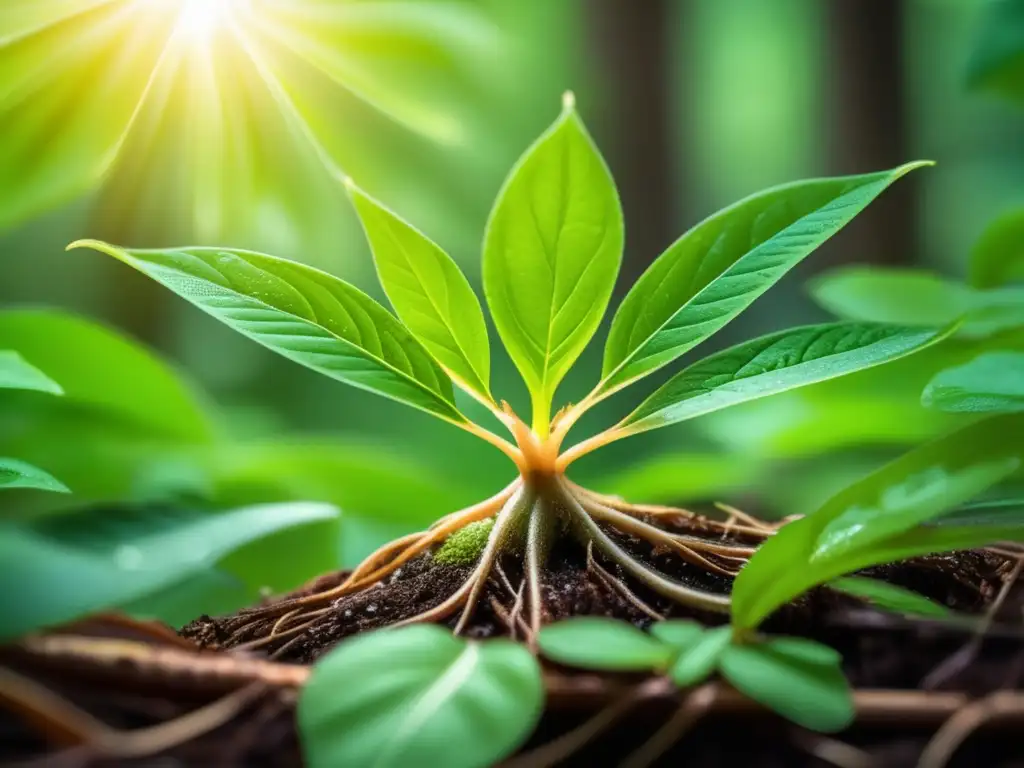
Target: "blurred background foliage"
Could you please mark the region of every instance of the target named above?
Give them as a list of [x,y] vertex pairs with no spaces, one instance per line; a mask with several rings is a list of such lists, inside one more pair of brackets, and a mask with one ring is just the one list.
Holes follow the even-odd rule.
[[[286,589],[329,569],[353,563],[375,546],[505,485],[512,469],[499,453],[427,416],[318,377],[242,338],[113,260],[63,252],[67,242],[89,236],[138,247],[205,244],[251,248],[316,264],[380,297],[368,250],[338,178],[347,173],[446,247],[478,286],[480,244],[486,213],[512,161],[557,114],[560,93],[570,87],[616,178],[626,213],[627,247],[619,295],[672,240],[707,214],[763,187],[803,177],[867,172],[926,157],[939,163],[899,184],[714,340],[714,346],[835,315],[931,324],[970,315],[957,337],[913,358],[616,444],[579,464],[579,480],[635,500],[703,505],[719,499],[769,517],[809,511],[832,491],[898,452],[969,418],[922,408],[919,394],[934,374],[991,348],[1024,349],[1021,301],[1024,254],[1014,263],[1005,255],[1024,240],[1024,13],[1016,0],[775,0],[520,0],[234,0],[229,24],[210,24],[193,11],[198,0],[5,0],[0,24],[0,303],[0,349],[13,349],[65,388],[64,398],[25,390],[0,396],[0,454],[31,462],[72,488],[71,496],[9,490],[1,499],[4,518],[21,519],[71,510],[226,509],[267,502],[328,501],[343,510],[250,543],[163,595],[166,617],[239,606],[265,588]],[[495,393],[523,410],[527,399],[493,333]],[[559,402],[581,397],[597,377],[599,348],[593,344],[560,391]],[[583,435],[626,413],[641,393],[604,402],[578,428]]]

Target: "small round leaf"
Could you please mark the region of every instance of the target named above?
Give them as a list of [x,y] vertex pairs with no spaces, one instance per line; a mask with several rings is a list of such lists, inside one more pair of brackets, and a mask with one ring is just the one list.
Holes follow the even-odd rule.
[[419,625],[367,634],[341,644],[316,665],[300,699],[297,716],[306,760],[310,768],[336,768],[343,766],[404,767],[414,765],[472,768],[490,766],[510,753],[531,733],[543,707],[543,686],[539,665],[523,646],[507,641],[467,642],[434,625]]
[[667,666],[674,654],[670,646],[636,628],[627,622],[597,617],[580,617],[556,623],[542,629],[538,638],[539,647],[545,656],[554,661],[579,668],[625,671],[659,669]]
[[731,626],[724,626],[704,632],[688,647],[682,650],[668,671],[668,675],[676,685],[682,688],[694,685],[704,680],[715,670],[723,653],[730,643],[732,636]]
[[825,652],[824,646],[814,649],[818,644],[793,638],[782,638],[751,645],[729,645],[721,655],[720,670],[729,682],[746,695],[795,723],[816,731],[829,732],[841,730],[851,723],[855,714],[850,689],[837,660],[838,654]]

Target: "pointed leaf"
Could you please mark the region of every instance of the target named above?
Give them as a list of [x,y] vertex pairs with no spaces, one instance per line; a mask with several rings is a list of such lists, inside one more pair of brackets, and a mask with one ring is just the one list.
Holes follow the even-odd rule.
[[543,709],[543,686],[539,664],[523,645],[504,640],[469,642],[452,636],[448,630],[434,625],[419,625],[375,632],[344,641],[315,665],[298,701],[297,718],[304,755],[310,768],[335,768],[339,766],[374,766],[378,768],[402,768],[413,765],[479,768],[496,764],[517,748],[533,729]]
[[[1024,281],[1024,207],[1005,212],[988,225],[971,250],[969,265],[969,275],[971,284],[978,288],[995,288],[1014,281]],[[1024,39],[1022,39],[1021,54],[1024,61]]]
[[70,493],[69,489],[62,483],[45,471],[25,462],[14,459],[0,457],[0,489],[32,489],[43,490],[61,493]]
[[596,331],[610,298],[621,259],[624,235],[621,209],[612,177],[568,97],[562,114],[517,163],[500,192],[486,227],[483,260],[483,278],[486,297],[498,332],[533,396],[536,420],[545,426],[555,389]]
[[484,398],[490,400],[489,383],[490,360],[487,333],[483,314],[478,299],[457,264],[437,245],[416,229],[349,182],[348,189],[370,244],[381,282],[401,321],[446,370]]
[[337,509],[323,504],[268,504],[215,513],[133,508],[113,516],[113,510],[82,510],[45,518],[31,526],[0,526],[0,588],[5,596],[5,609],[0,617],[0,638],[9,639],[33,630],[64,622],[93,611],[126,604],[205,571],[230,552],[278,531],[338,517]]
[[316,268],[254,252],[208,248],[168,250],[127,250],[94,241],[79,241],[68,248],[89,247],[108,254],[148,275],[217,319],[281,355],[332,378],[410,405],[452,422],[466,421],[455,406],[450,380],[398,320],[357,288]]
[[828,585],[837,590],[862,599],[881,608],[894,612],[939,618],[951,616],[951,611],[944,606],[920,594],[887,582],[863,577],[844,577],[833,581]]
[[787,330],[738,345],[697,362],[672,378],[645,401],[619,425],[618,429],[630,434],[670,425],[730,406],[841,376],[888,362],[910,354],[947,336],[951,329],[941,332],[870,323],[835,323]]
[[654,637],[643,632],[627,622],[597,617],[579,617],[558,622],[542,628],[538,638],[538,644],[545,657],[562,664],[581,668],[619,671],[659,669],[668,664],[674,654],[672,648]]
[[853,721],[855,714],[851,691],[837,660],[828,661],[828,656],[797,651],[791,641],[796,637],[747,645],[732,645],[725,649],[720,662],[721,671],[728,681],[740,691],[786,718],[809,729],[825,732],[842,730]]
[[[870,566],[912,556],[905,552],[926,553],[919,548],[930,541],[938,552],[959,548],[961,529],[953,526],[949,538],[931,534],[921,537],[922,524],[937,519],[1000,480],[1019,466],[1024,452],[1024,415],[996,416],[968,426],[914,450],[838,492],[814,513],[788,524],[760,546],[736,578],[732,594],[733,625],[752,629],[774,610],[809,589]],[[981,538],[990,543],[997,539],[995,525]]]
[[16,389],[38,391],[58,395],[62,395],[63,391],[59,384],[51,379],[43,372],[26,361],[18,352],[7,350],[0,350],[0,389]]
[[793,267],[849,222],[896,179],[927,163],[911,163],[889,171],[858,176],[802,181],[761,192],[715,214],[683,235],[650,267],[631,290],[615,315],[605,350],[602,380],[597,391],[608,394],[672,361],[720,329],[741,312]]
[[682,647],[667,672],[671,680],[681,688],[691,686],[703,681],[715,670],[723,653],[732,640],[732,631],[729,626],[712,629],[702,633],[688,646]]
[[948,412],[989,413],[1006,413],[1024,410],[1024,352],[988,352],[977,357],[963,365],[941,371],[929,383],[922,394],[922,404],[930,408]]

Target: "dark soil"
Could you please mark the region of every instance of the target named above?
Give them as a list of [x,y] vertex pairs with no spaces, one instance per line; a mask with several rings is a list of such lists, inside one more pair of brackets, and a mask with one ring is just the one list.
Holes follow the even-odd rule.
[[[841,651],[850,681],[857,689],[963,691],[980,696],[999,689],[1024,689],[1024,583],[1017,584],[979,645],[971,649],[972,630],[961,626],[901,618],[874,611],[851,599],[824,590],[813,593],[773,616],[766,630],[816,637]],[[910,712],[865,719],[838,737],[825,739],[760,712],[710,711],[658,765],[717,766],[912,766],[943,720]],[[101,760],[77,748],[49,754],[39,733],[16,719],[0,712],[0,755],[7,759],[37,757],[37,766],[296,766],[302,763],[293,721],[294,688],[269,687],[261,691],[224,726],[149,757],[132,760]],[[385,584],[335,601],[333,609],[283,652],[279,661],[309,663],[346,636],[391,623],[438,604],[462,583],[470,569],[436,566],[425,556],[408,564]],[[0,663],[25,671],[112,727],[133,728],[166,722],[224,694],[144,680],[129,668],[96,677],[6,658],[0,649]],[[965,614],[984,611],[998,591],[1009,568],[1006,560],[990,554],[969,553],[923,559],[874,571],[874,575],[917,590]],[[615,616],[645,626],[651,619],[587,569],[584,553],[571,543],[554,550],[543,585],[547,619],[554,620],[578,614]],[[581,682],[584,695],[551,695],[548,712],[527,748],[539,746],[587,718],[633,683],[621,677],[571,676],[565,670],[551,670],[566,690]],[[633,713],[564,765],[612,766],[645,740],[671,715],[681,698],[664,694],[639,704]],[[951,766],[1024,766],[1024,748],[1018,730],[991,728],[974,735],[948,761]],[[476,638],[510,634],[501,613],[512,603],[508,588],[497,578],[490,583],[467,634]],[[248,639],[245,634],[232,637],[247,619],[238,616],[216,619],[201,617],[184,629],[181,634],[212,653]],[[728,581],[628,540],[622,543],[675,579],[711,589],[728,590]],[[651,608],[667,616],[694,615],[623,579]],[[321,592],[340,582],[341,573],[322,578],[295,595]],[[512,557],[502,566],[510,582],[518,587],[519,575]],[[723,616],[697,616],[708,623],[721,623]]]

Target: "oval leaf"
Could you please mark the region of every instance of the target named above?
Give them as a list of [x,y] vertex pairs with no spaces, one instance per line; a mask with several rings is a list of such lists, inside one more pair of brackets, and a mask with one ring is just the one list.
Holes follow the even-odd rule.
[[297,714],[301,739],[309,768],[335,768],[345,766],[403,767],[413,765],[434,765],[455,768],[483,768],[494,764],[513,751],[532,730],[543,708],[543,688],[540,669],[532,655],[522,646],[508,641],[468,642],[452,636],[448,630],[432,625],[420,625],[376,632],[345,641],[316,664],[300,698]]
[[949,334],[895,326],[866,323],[835,323],[787,330],[738,345],[697,362],[670,379],[621,423],[617,429],[630,434],[670,425],[730,406],[852,373],[903,357],[939,340]]
[[720,662],[720,669],[728,681],[743,693],[793,722],[816,731],[829,732],[841,730],[853,721],[855,714],[851,691],[837,660],[826,655],[797,650],[791,642],[779,644],[788,638],[748,645],[731,645],[724,650]]
[[723,653],[732,640],[732,631],[729,626],[716,628],[702,633],[689,646],[680,648],[680,652],[669,669],[667,674],[678,687],[688,687],[703,681],[715,670]]
[[829,586],[834,589],[862,599],[876,606],[894,612],[938,618],[950,617],[951,613],[946,607],[915,592],[884,581],[861,577],[844,577],[831,582]]
[[43,490],[61,493],[70,493],[69,489],[62,483],[45,471],[25,462],[8,458],[0,458],[0,489],[30,489]]
[[17,389],[44,392],[57,395],[62,395],[63,391],[59,384],[48,377],[42,371],[28,363],[21,355],[16,352],[8,350],[0,350],[0,389]]
[[172,250],[127,250],[95,241],[79,241],[68,248],[91,247],[132,266],[229,326],[279,354],[327,376],[423,410],[451,422],[465,422],[455,405],[450,380],[406,329],[389,312],[352,285],[312,267],[258,253],[214,248],[195,248]]
[[533,395],[536,422],[545,429],[555,389],[596,331],[609,301],[621,260],[624,233],[621,208],[611,175],[575,110],[572,99],[567,97],[562,115],[518,161],[500,192],[486,227],[483,260],[483,280],[487,301],[500,336]]
[[301,525],[335,519],[339,511],[324,504],[269,504],[216,513],[173,511],[133,508],[114,516],[111,511],[84,510],[47,517],[29,527],[8,525],[0,529],[0,588],[5,596],[5,609],[0,617],[0,639],[10,639],[30,631],[67,621],[87,613],[134,601],[205,571],[230,552],[273,533]]
[[1014,352],[990,352],[981,355],[963,365],[941,371],[929,383],[922,394],[922,405],[946,412],[989,413],[1006,413],[1024,410],[1024,353]]
[[[733,624],[741,628],[754,628],[770,613],[807,590],[863,568],[903,558],[908,550],[923,555],[922,540],[934,542],[937,552],[957,549],[962,537],[920,536],[921,525],[935,520],[1013,472],[1024,456],[1024,415],[994,417],[975,423],[916,449],[838,492],[814,513],[788,524],[762,544],[737,576],[732,593]],[[995,526],[983,538],[990,543],[995,539]]]
[[595,617],[578,617],[559,622],[542,628],[538,638],[538,644],[543,654],[548,658],[559,663],[579,668],[621,671],[660,669],[667,665],[674,654],[671,647],[624,621]]
[[452,376],[486,399],[491,400],[489,389],[490,356],[485,321],[478,299],[457,264],[433,241],[358,188],[349,179],[347,187],[370,244],[380,281],[400,319],[431,354]]
[[656,260],[630,291],[614,317],[605,350],[600,393],[608,394],[667,364],[707,338],[739,314],[794,266],[849,222],[896,179],[927,163],[917,162],[884,172],[857,176],[802,181],[763,191],[719,212],[687,232]]

